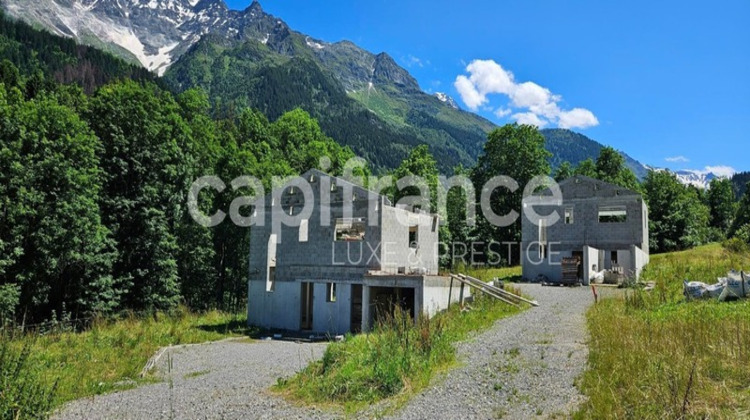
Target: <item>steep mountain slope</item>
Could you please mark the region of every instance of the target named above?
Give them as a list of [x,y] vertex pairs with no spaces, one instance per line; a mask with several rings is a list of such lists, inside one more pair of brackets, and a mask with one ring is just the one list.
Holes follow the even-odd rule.
[[[495,125],[481,117],[461,110],[453,104],[422,92],[415,79],[386,53],[373,54],[347,41],[327,43],[293,30],[281,20],[264,12],[257,1],[242,11],[229,10],[222,0],[38,0],[33,8],[28,7],[26,0],[5,0],[4,6],[12,15],[48,29],[54,33],[74,38],[81,42],[103,48],[166,76],[166,80],[178,90],[199,85],[209,91],[214,103],[226,107],[249,105],[263,109],[271,116],[300,105],[315,115],[332,136],[342,143],[352,145],[357,152],[373,160],[377,166],[392,166],[413,144],[428,143],[445,171],[459,163],[470,164],[480,152],[487,134]],[[315,73],[300,80],[294,80],[295,90],[278,85],[281,75],[289,76],[302,66]],[[276,78],[273,84],[262,74],[274,74]],[[279,95],[279,89],[291,95],[286,97]],[[316,86],[307,82],[324,80]],[[256,95],[266,93],[261,102]]]
[[[566,161],[575,166],[581,162],[589,158],[596,160],[600,152],[604,145],[581,134],[565,129],[544,129],[540,131],[544,136],[546,140],[546,147],[553,155],[549,162],[554,169]],[[648,168],[644,165],[623,152],[619,152],[623,155],[627,167],[630,168],[639,179],[643,179],[648,172]]]
[[94,48],[77,44],[71,39],[55,36],[45,31],[37,30],[22,22],[8,19],[0,9],[0,60],[7,59],[17,67],[23,75],[30,76],[40,71],[47,77],[61,83],[76,83],[89,92],[113,79],[124,78],[156,80],[155,76],[142,67],[133,65]]

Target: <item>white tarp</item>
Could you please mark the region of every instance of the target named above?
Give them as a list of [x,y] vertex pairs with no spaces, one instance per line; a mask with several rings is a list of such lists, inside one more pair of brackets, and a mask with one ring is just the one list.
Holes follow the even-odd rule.
[[742,272],[730,271],[726,277],[719,278],[717,283],[710,285],[702,282],[694,281],[683,281],[683,293],[688,300],[695,299],[701,299],[718,298],[719,301],[724,301],[728,299],[743,298],[750,296],[750,278]]

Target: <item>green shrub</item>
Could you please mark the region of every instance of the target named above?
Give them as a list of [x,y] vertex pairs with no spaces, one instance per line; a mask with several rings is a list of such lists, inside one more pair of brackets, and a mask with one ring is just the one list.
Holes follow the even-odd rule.
[[750,246],[748,243],[737,237],[735,237],[725,240],[722,244],[723,248],[731,252],[736,253],[746,253],[750,250]]
[[20,296],[20,288],[17,284],[10,284],[0,285],[0,327],[2,327],[6,321],[11,321],[15,312],[15,310],[19,302]]

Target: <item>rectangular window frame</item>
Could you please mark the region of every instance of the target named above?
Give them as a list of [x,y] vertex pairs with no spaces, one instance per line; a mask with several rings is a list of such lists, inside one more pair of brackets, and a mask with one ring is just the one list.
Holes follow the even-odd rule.
[[366,218],[339,218],[335,220],[334,229],[334,242],[360,242],[365,241],[366,236],[367,220]]
[[408,236],[408,244],[409,248],[414,249],[418,248],[419,238],[419,227],[418,225],[414,225],[409,227]]
[[329,303],[335,303],[337,300],[337,284],[332,282],[328,282],[327,284],[326,282],[326,302]]
[[566,225],[571,225],[575,223],[574,212],[574,207],[566,207],[564,211],[564,221]]
[[624,206],[600,206],[598,209],[598,223],[626,223],[628,218],[627,207],[623,205]]

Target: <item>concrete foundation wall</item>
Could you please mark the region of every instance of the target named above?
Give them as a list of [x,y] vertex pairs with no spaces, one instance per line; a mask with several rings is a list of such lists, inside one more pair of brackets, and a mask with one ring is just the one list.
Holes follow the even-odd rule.
[[635,275],[636,280],[640,279],[640,276],[644,267],[648,264],[650,260],[650,256],[638,247],[633,246],[631,251],[634,256],[634,261],[633,268]]
[[251,281],[249,285],[249,294],[251,298],[248,303],[248,324],[265,328],[292,330],[298,330],[300,326],[301,290],[301,284],[294,282],[281,282],[276,284],[275,292],[265,292],[265,282],[257,281]]
[[351,320],[351,285],[339,283],[336,287],[336,302],[327,302],[327,283],[315,283],[313,295],[314,300],[313,307],[313,331],[323,333],[327,333],[333,335],[341,335],[345,334],[351,330],[350,322]]
[[[425,283],[422,295],[422,312],[428,316],[431,317],[443,310],[447,309],[449,300],[452,303],[458,303],[461,295],[461,284],[455,279],[451,288],[451,279],[442,277],[439,280]],[[463,295],[464,299],[471,295],[469,286],[464,286],[464,290]]]

